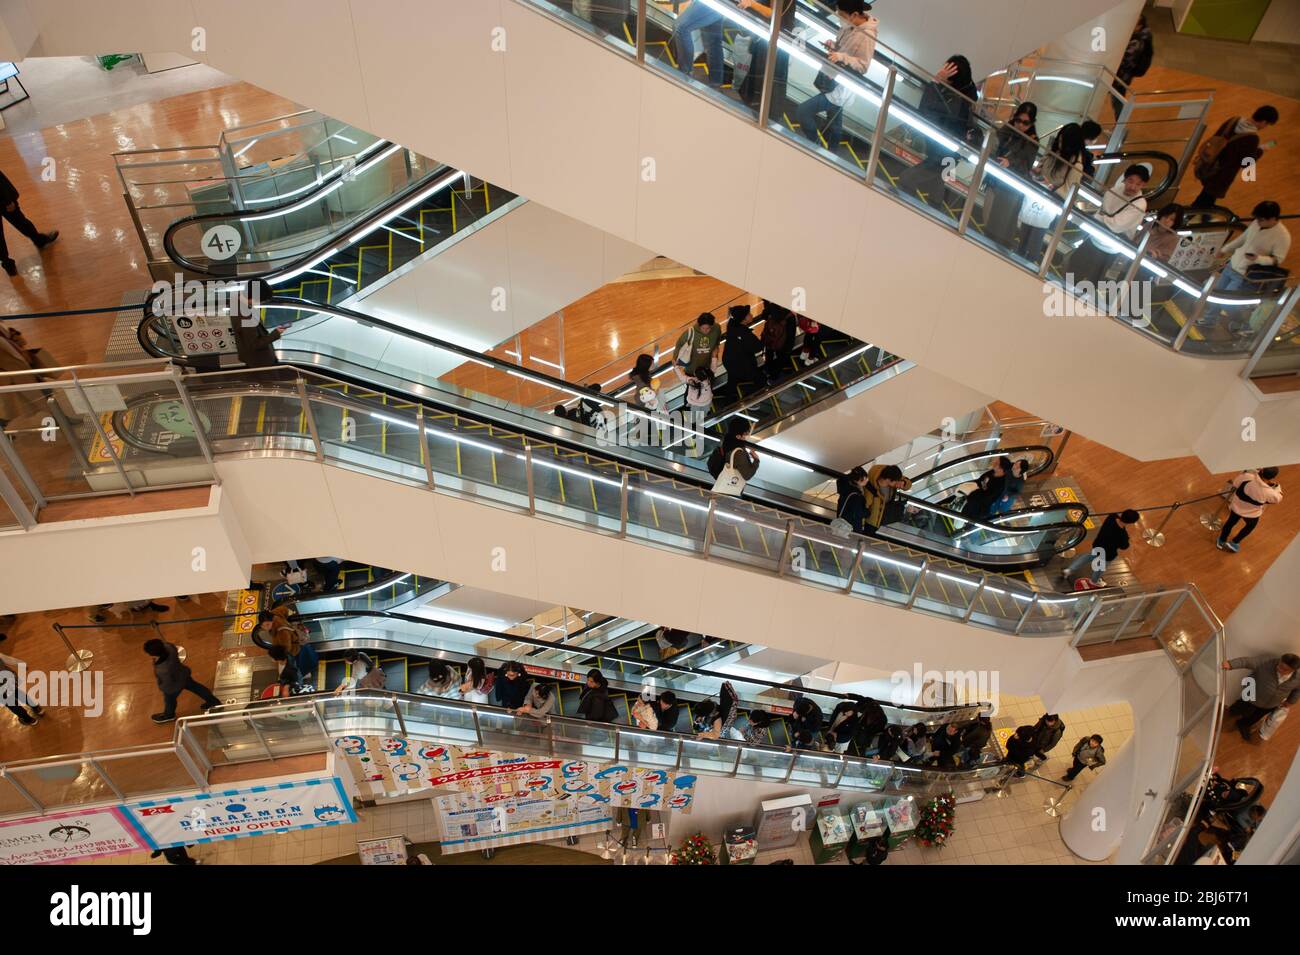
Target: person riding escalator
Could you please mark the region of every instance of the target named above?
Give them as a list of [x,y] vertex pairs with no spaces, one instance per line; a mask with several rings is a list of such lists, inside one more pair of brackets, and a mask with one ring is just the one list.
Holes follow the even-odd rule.
[[[970,129],[972,105],[979,94],[973,80],[970,63],[965,56],[958,54],[949,58],[936,74],[936,80],[927,84],[923,92],[919,108],[922,117],[953,139],[964,144]],[[931,141],[927,143],[925,159],[905,172],[898,183],[900,191],[913,194],[924,193],[926,202],[935,209],[943,210],[948,179],[952,179],[959,155]]]

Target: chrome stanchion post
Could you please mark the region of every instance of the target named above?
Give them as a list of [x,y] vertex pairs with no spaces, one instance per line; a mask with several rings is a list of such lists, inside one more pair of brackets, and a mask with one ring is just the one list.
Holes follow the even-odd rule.
[[1038,274],[1040,278],[1046,277],[1068,221],[1069,214],[1076,202],[1079,190],[1079,183],[1075,182],[1071,187],[1062,204],[1062,209],[1056,226],[1053,231],[1043,259],[1038,270]]
[[985,168],[992,149],[997,140],[997,136],[994,128],[991,124],[987,130],[984,144],[971,177],[968,192],[958,224],[958,233],[965,235],[971,218]]
[[1132,261],[1126,272],[1122,281],[1126,289],[1125,294],[1129,294],[1127,288],[1134,280],[1139,270],[1140,265],[1152,233],[1152,229],[1147,229],[1143,232]]
[[103,445],[105,453],[109,455],[130,497],[134,497],[136,492],[117,452],[102,425],[89,398],[77,377],[75,371],[72,374],[72,384],[80,396],[86,411],[86,416],[91,422]]
[[169,365],[170,373],[182,404],[189,418],[202,455],[211,469],[214,480],[220,485],[220,478],[216,471],[214,455],[208,441],[208,437],[188,389],[183,382],[179,367],[175,365]]
[[424,409],[421,404],[417,409],[417,425],[420,439],[421,453],[425,468],[427,485],[430,490],[435,489],[435,479],[432,464],[431,455],[424,415]]
[[896,70],[891,66],[888,72],[886,82],[877,115],[877,125],[873,135],[870,154],[866,168],[865,180],[869,185],[873,182],[881,151],[888,117],[888,110],[892,101],[896,79]]
[[94,658],[93,652],[87,649],[76,650],[66,635],[62,624],[54,623],[53,628],[67,650],[69,655],[65,663],[65,670],[73,673],[82,672],[90,668]]
[[1187,319],[1175,340],[1172,346],[1173,350],[1180,351],[1192,329],[1202,317],[1208,305],[1208,300],[1210,292],[1216,284],[1220,274],[1221,270],[1207,278],[1202,288],[1196,304],[1191,314]]
[[765,71],[757,119],[757,125],[761,128],[765,128],[770,115],[773,94],[775,86],[775,69],[781,32],[781,23],[783,11],[787,3],[792,3],[796,0],[771,0],[771,21],[765,60]]
[[707,558],[710,552],[711,541],[713,534],[715,524],[716,506],[716,498],[711,498],[709,505],[704,533],[703,548],[703,556]]
[[647,9],[648,0],[638,0],[636,14],[636,58],[639,63],[645,63],[646,43]]
[[313,442],[317,462],[324,463],[324,454],[316,421],[306,391],[305,380],[301,376],[297,380],[297,392],[301,402],[306,423]]
[[1219,506],[1213,511],[1202,514],[1199,519],[1201,524],[1208,529],[1217,530],[1222,526],[1225,513],[1227,509],[1230,497],[1229,490],[1231,486],[1230,483],[1221,494],[1221,500]]
[[627,534],[629,514],[629,472],[624,471],[620,483],[620,527],[618,535],[621,538],[626,538]]
[[533,463],[531,446],[528,441],[524,438],[526,478],[526,483],[528,499],[528,512],[530,516],[536,514],[536,501],[535,497]]
[[793,539],[793,519],[788,519],[786,523],[786,531],[778,563],[778,576],[785,576],[790,564],[790,558]]
[[1162,547],[1165,542],[1164,528],[1172,518],[1175,512],[1182,506],[1181,502],[1174,502],[1164,520],[1154,529],[1148,528],[1144,529],[1142,533],[1143,539],[1148,545],[1157,548]]

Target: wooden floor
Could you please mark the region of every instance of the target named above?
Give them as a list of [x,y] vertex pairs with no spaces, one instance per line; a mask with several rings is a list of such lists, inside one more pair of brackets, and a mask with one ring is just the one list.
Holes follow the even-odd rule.
[[[1264,154],[1257,164],[1255,181],[1236,181],[1223,203],[1241,216],[1248,217],[1254,205],[1263,200],[1278,201],[1284,214],[1300,214],[1300,101],[1244,85],[1153,65],[1145,76],[1134,81],[1132,88],[1136,91],[1181,90],[1214,87],[1213,100],[1207,118],[1207,139],[1222,122],[1232,117],[1252,114],[1260,105],[1271,104],[1279,110],[1280,122],[1266,131],[1263,140],[1275,139],[1278,145]],[[1283,264],[1294,273],[1300,268],[1300,220],[1287,223],[1293,238],[1291,250]],[[1175,199],[1185,205],[1190,203],[1200,191],[1200,184],[1189,170]]]
[[[12,279],[0,273],[0,321],[13,314],[120,304],[124,292],[147,290],[152,283],[142,247],[125,202],[113,157],[113,152],[160,147],[214,144],[225,128],[283,115],[300,108],[292,102],[245,82],[146,103],[36,132],[14,136],[0,133],[0,166],[19,191],[21,208],[39,230],[59,229],[60,238],[42,254],[5,223],[7,241],[20,273]],[[101,361],[114,315],[14,321],[33,347],[45,347],[59,365]],[[48,182],[40,178],[46,157],[54,160],[55,179]]]
[[[93,667],[104,672],[105,702],[102,714],[93,718],[66,707],[51,707],[35,726],[23,727],[9,711],[0,711],[0,722],[5,728],[0,746],[0,762],[170,741],[175,724],[155,725],[148,717],[162,710],[162,698],[152,674],[152,658],[142,651],[143,642],[156,636],[150,626],[127,628],[67,629],[66,634],[75,649],[90,649],[95,655]],[[0,644],[0,651],[25,661],[32,670],[57,671],[63,669],[68,653],[52,628],[54,623],[84,627],[89,623],[86,608],[70,608],[20,615],[8,631],[8,639]],[[163,628],[164,638],[186,649],[188,663],[198,681],[212,686],[224,624],[218,620]],[[223,614],[225,594],[195,595],[190,601],[160,600],[169,607],[168,613],[132,613],[118,604],[110,614],[110,623],[140,623]],[[187,692],[179,698],[178,715],[199,713],[200,700]]]
[[[1199,515],[1214,509],[1215,501],[1180,508],[1164,528],[1165,544],[1159,548],[1149,547],[1135,533],[1133,545],[1125,555],[1142,584],[1193,582],[1200,588],[1219,617],[1225,620],[1300,529],[1300,493],[1292,493],[1280,504],[1271,506],[1238,555],[1220,551],[1214,545],[1216,535],[1201,525]],[[1195,456],[1142,463],[1075,432],[1068,440],[1057,471],[1077,481],[1094,512],[1116,511],[1131,507],[1138,509],[1190,500],[1218,491],[1233,474],[1211,474]],[[1279,478],[1285,490],[1289,484],[1300,489],[1300,467],[1283,468]],[[1143,527],[1156,527],[1169,512],[1144,513]],[[1000,402],[993,405],[999,416],[1027,413]]]

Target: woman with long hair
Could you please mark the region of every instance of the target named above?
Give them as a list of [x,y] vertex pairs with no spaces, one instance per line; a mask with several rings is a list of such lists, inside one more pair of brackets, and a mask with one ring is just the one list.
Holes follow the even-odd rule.
[[[1082,180],[1084,173],[1085,136],[1081,124],[1071,123],[1062,127],[1052,141],[1048,153],[1039,163],[1039,176],[1047,188],[1058,198],[1065,199],[1074,185]],[[1043,204],[1027,200],[1022,206],[1019,216],[1022,227],[1017,251],[1022,256],[1036,263],[1041,253],[1041,246],[1049,225],[1055,218],[1054,213],[1044,218],[1039,214]]]
[[[1038,150],[1036,120],[1038,110],[1034,103],[1026,102],[1019,105],[1013,115],[998,131],[996,145],[988,160],[1026,181],[1030,179]],[[1018,216],[1024,197],[1018,189],[986,173],[984,180],[987,185],[985,196],[986,207],[984,233],[1004,248],[1012,248],[1015,239]]]

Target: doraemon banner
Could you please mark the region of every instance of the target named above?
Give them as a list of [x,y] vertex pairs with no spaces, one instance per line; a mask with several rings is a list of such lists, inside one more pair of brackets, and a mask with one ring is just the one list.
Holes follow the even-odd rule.
[[154,849],[233,839],[289,830],[357,822],[349,799],[337,777],[284,783],[131,803],[123,807],[127,816]]
[[347,736],[334,739],[336,751],[352,769],[361,794],[395,796],[424,791],[470,793],[481,797],[528,793],[542,797],[583,797],[580,801],[618,807],[689,812],[694,799],[695,776],[619,764],[600,764],[549,756],[542,757],[465,748],[435,741],[375,736]]
[[560,837],[607,831],[613,824],[613,809],[611,805],[580,796],[567,798],[521,792],[494,795],[463,793],[454,793],[433,799],[440,825],[440,850],[444,855],[462,852],[556,839]]

